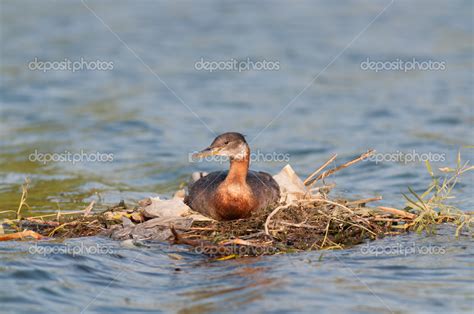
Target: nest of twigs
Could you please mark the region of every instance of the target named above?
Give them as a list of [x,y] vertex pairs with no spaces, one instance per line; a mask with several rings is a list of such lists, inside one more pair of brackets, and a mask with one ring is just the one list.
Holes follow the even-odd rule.
[[350,200],[342,199],[332,200],[327,196],[333,186],[321,186],[313,189],[314,184],[338,171],[354,164],[370,156],[374,151],[368,151],[357,158],[332,169],[321,172],[336,159],[336,154],[304,180],[304,184],[310,192],[301,199],[256,213],[251,218],[234,221],[224,222],[211,221],[195,222],[189,230],[174,232],[175,242],[190,245],[209,255],[253,255],[283,253],[306,250],[327,249],[340,249],[357,244],[369,239],[374,239],[389,235],[398,234],[407,230],[409,225],[417,216],[411,212],[385,207],[366,207],[367,203],[381,200],[381,197],[356,200]]
[[[367,203],[380,200],[380,197],[350,201],[341,199],[331,200],[324,193],[315,198],[303,199],[290,204],[264,210],[254,214],[251,218],[231,221],[194,221],[190,228],[173,228],[174,243],[190,245],[197,252],[215,256],[251,256],[267,254],[285,253],[306,250],[329,249],[342,249],[362,242],[368,239],[374,239],[405,232],[408,228],[399,228],[412,222],[417,216],[405,211],[384,207],[366,207]],[[115,225],[120,225],[122,216],[143,221],[146,219],[140,213],[140,207],[127,208],[122,202],[102,213],[84,216],[66,216],[58,221],[46,221],[35,219],[25,219],[20,221],[17,227],[32,231],[43,237],[70,238],[99,235],[106,233]],[[31,237],[31,232],[23,235]]]
[[[263,255],[322,249],[341,249],[389,235],[395,235],[412,230],[429,232],[435,225],[447,222],[457,225],[456,236],[460,236],[464,230],[469,230],[474,222],[473,212],[464,212],[450,205],[445,201],[452,198],[450,194],[459,178],[464,173],[474,169],[466,163],[462,165],[458,154],[458,166],[454,169],[441,167],[439,171],[451,174],[442,181],[435,176],[431,166],[426,164],[434,180],[425,193],[419,195],[409,188],[411,195],[403,195],[408,202],[404,209],[370,205],[382,198],[378,197],[357,200],[331,199],[328,194],[333,186],[324,185],[314,188],[315,183],[340,170],[368,157],[372,152],[370,151],[355,159],[325,172],[321,171],[335,160],[335,155],[303,181],[309,192],[301,198],[281,205],[254,213],[251,218],[231,221],[194,221],[186,227],[170,224],[150,224],[162,235],[175,243],[189,245],[196,252],[223,258]],[[131,228],[145,225],[152,220],[143,215],[143,205],[140,201],[137,206],[127,207],[123,202],[100,213],[92,214],[93,202],[84,210],[59,216],[54,220],[46,220],[41,216],[17,219],[8,223],[17,232],[0,236],[0,241],[32,237],[38,239],[45,237],[69,238],[105,234],[110,235],[112,230]],[[27,184],[23,191],[22,200],[18,212],[26,201]],[[135,240],[134,234],[124,234]]]
[[407,230],[403,226],[412,222],[417,216],[408,212],[386,207],[366,207],[366,203],[381,199],[375,198],[350,201],[341,199],[332,201],[324,197],[299,200],[291,205],[283,205],[273,209],[262,211],[248,219],[221,222],[215,221],[208,221],[194,222],[191,229],[174,232],[175,242],[190,245],[203,253],[210,255],[254,255],[283,253],[307,250],[326,249],[342,249],[368,240],[401,233]]

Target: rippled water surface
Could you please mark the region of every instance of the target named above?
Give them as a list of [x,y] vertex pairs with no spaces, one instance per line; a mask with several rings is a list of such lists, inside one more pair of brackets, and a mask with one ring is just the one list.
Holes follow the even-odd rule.
[[[464,160],[473,159],[473,4],[469,1],[382,1],[271,2],[206,2],[41,1],[1,1],[0,108],[0,212],[17,209],[24,177],[31,178],[26,214],[83,209],[91,200],[97,200],[97,210],[122,199],[132,202],[151,195],[169,196],[194,171],[220,169],[228,165],[213,163],[189,163],[188,153],[207,146],[217,133],[231,130],[245,133],[254,152],[288,154],[290,163],[301,176],[307,175],[336,152],[340,164],[371,148],[383,153],[410,152],[441,155],[445,162],[433,163],[437,167],[454,164],[459,149]],[[184,249],[156,243],[138,249],[101,238],[74,239],[65,244],[16,242],[0,243],[1,311],[14,312],[170,312],[195,313],[244,311],[394,313],[423,312],[472,312],[474,299],[473,246],[471,237],[454,238],[450,227],[441,227],[436,236],[408,235],[380,240],[371,244],[337,252],[319,252],[218,262],[211,262]],[[366,162],[340,172],[328,182],[338,183],[334,194],[355,197],[383,196],[382,204],[396,207],[404,204],[401,195],[410,186],[421,192],[431,180],[422,162]],[[198,71],[194,64],[202,59],[211,61],[244,60],[279,62],[279,71]],[[32,71],[27,66],[34,61],[97,60],[113,63],[113,71]],[[363,71],[361,63],[367,60],[443,61],[446,70],[406,71]],[[112,154],[113,162],[30,162],[33,153],[62,153],[66,151]],[[473,175],[468,175],[459,183],[454,203],[466,210],[473,210]],[[39,254],[38,246],[59,250],[65,246],[108,247],[106,254]],[[276,174],[285,162],[255,162],[252,167]],[[178,261],[168,254],[178,251],[183,258]]]

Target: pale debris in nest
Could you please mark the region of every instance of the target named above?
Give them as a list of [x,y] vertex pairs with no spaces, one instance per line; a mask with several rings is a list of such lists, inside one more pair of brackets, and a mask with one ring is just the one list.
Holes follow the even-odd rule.
[[147,218],[181,218],[183,217],[190,218],[194,221],[208,221],[213,219],[204,216],[194,211],[188,206],[184,202],[184,190],[177,191],[172,199],[164,200],[160,199],[160,197],[152,197],[147,205],[141,209],[143,215]]
[[291,166],[288,163],[279,173],[273,176],[273,177],[278,184],[280,188],[280,204],[286,203],[288,204],[293,203],[298,200],[304,199],[317,198],[319,193],[314,195],[311,194],[310,190],[306,187],[304,183],[295,172]]
[[[138,240],[166,240],[171,234],[169,227],[173,226],[179,229],[185,229],[190,228],[195,221],[213,221],[213,219],[204,216],[194,211],[184,203],[185,190],[178,190],[171,199],[160,199],[160,197],[151,197],[139,202],[140,207],[139,212],[145,217],[146,221],[141,223],[135,224],[125,216],[122,217],[122,224],[114,226],[107,232],[112,238],[122,240],[132,238]],[[292,204],[297,201],[305,199],[313,199],[319,196],[319,193],[312,195],[301,179],[297,175],[290,165],[286,165],[274,178],[280,186],[281,196],[280,202],[286,204]],[[194,181],[208,174],[206,173],[193,173],[192,178]]]
[[[164,200],[159,197],[152,197],[140,203],[142,206],[141,213],[147,218],[165,218],[169,220],[171,218],[181,218],[183,217],[190,218],[194,221],[211,221],[212,219],[204,216],[194,211],[188,206],[184,202],[185,191],[182,189],[177,191],[171,199]],[[275,181],[279,184],[281,196],[280,203],[292,203],[297,200],[313,198],[318,197],[318,194],[312,195],[309,190],[295,172],[292,167],[288,164],[276,175],[274,177]],[[192,180],[195,181],[204,176],[208,173],[196,172],[192,174]]]
[[185,229],[190,228],[193,222],[192,218],[177,217],[157,218],[151,219],[139,224],[134,224],[131,220],[126,217],[122,217],[122,224],[113,226],[105,232],[105,234],[116,240],[126,240],[126,239],[143,240],[166,241],[172,234],[170,230],[170,225],[174,226],[177,228]]
[[178,190],[171,199],[160,199],[160,197],[151,197],[139,202],[140,207],[139,211],[147,220],[141,223],[135,224],[125,216],[122,217],[122,224],[113,226],[107,233],[111,238],[122,240],[129,239],[142,240],[147,240],[164,241],[169,238],[172,234],[170,230],[170,225],[180,229],[186,229],[191,227],[194,221],[210,221],[213,220],[194,211],[184,203],[185,190]]

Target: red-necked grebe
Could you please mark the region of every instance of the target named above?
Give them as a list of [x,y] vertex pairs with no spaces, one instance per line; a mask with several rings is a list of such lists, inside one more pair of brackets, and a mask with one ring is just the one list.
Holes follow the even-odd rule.
[[194,210],[206,216],[219,220],[230,220],[244,218],[248,218],[252,212],[272,205],[278,202],[280,195],[280,190],[277,183],[269,173],[261,172],[249,171],[250,149],[243,135],[235,132],[231,132],[222,134],[215,138],[211,145],[194,156],[199,157],[210,156],[214,155],[227,156],[230,160],[230,167],[229,171],[219,171],[210,173],[206,176],[201,178],[189,187],[189,192],[185,199],[185,203]]

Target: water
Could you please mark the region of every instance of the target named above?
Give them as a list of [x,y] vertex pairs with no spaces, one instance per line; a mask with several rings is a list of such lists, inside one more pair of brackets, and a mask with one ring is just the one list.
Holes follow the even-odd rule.
[[[132,202],[151,195],[169,196],[193,171],[223,169],[225,164],[188,162],[188,153],[206,147],[217,133],[231,130],[245,133],[253,151],[289,154],[289,163],[304,177],[337,152],[339,164],[371,148],[383,153],[410,152],[440,154],[445,161],[433,166],[453,166],[459,149],[464,160],[472,160],[473,114],[472,2],[396,1],[364,31],[367,26],[390,2],[359,2],[281,2],[237,3],[149,2],[85,1],[120,39],[116,38],[80,1],[2,1],[1,9],[0,163],[0,211],[17,210],[23,178],[31,178],[28,200],[32,214],[81,209],[94,199],[98,209],[122,200]],[[10,289],[1,290],[2,310],[14,312],[113,311],[215,312],[245,310],[252,312],[272,311],[393,312],[469,312],[473,305],[473,246],[470,238],[453,239],[453,231],[443,226],[436,236],[409,235],[381,240],[371,244],[380,250],[397,245],[416,247],[418,252],[407,254],[399,247],[394,255],[375,256],[359,247],[341,252],[310,253],[211,263],[197,254],[183,252],[183,260],[174,260],[166,254],[186,249],[153,243],[149,248],[128,248],[104,239],[94,238],[72,240],[73,244],[101,245],[114,248],[114,253],[74,257],[69,254],[44,255],[28,253],[34,243],[0,243],[2,284]],[[343,171],[327,181],[337,183],[335,194],[355,197],[383,196],[382,205],[403,206],[402,194],[410,186],[421,192],[431,181],[423,163],[386,162],[378,163],[367,161]],[[279,61],[279,71],[197,71],[194,65],[202,58],[209,61],[246,60]],[[367,60],[444,61],[446,70],[364,72],[360,64]],[[41,61],[96,60],[113,63],[112,71],[30,71],[27,65],[36,58]],[[29,162],[31,153],[78,153],[82,151],[113,154],[113,162]],[[473,175],[466,175],[459,185],[453,202],[465,210],[473,210]],[[275,174],[285,162],[255,162],[252,166]],[[443,247],[443,254],[433,254],[433,247]]]
[[[374,250],[370,251],[364,246],[343,251],[321,252],[244,259],[221,262],[209,262],[187,252],[180,252],[182,260],[171,258],[166,254],[180,249],[163,245],[151,244],[149,248],[125,249],[115,242],[98,238],[77,239],[68,241],[69,246],[105,247],[111,252],[107,255],[73,256],[71,249],[70,254],[31,255],[32,244],[22,243],[4,243],[0,255],[3,267],[0,276],[3,285],[15,289],[4,289],[1,296],[3,311],[19,311],[31,313],[48,311],[59,312],[165,312],[200,313],[238,311],[315,312],[398,313],[418,312],[427,313],[451,313],[472,311],[472,241],[452,241],[452,229],[430,238],[409,235],[384,239],[371,244]],[[429,255],[424,251],[410,252],[415,242],[417,247],[431,247],[433,255]],[[392,254],[377,254],[379,248],[391,248]],[[396,247],[401,247],[400,253],[395,252]],[[52,244],[41,244],[50,248]]]

